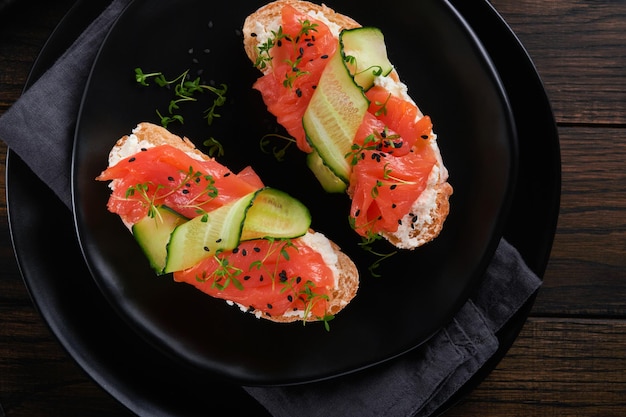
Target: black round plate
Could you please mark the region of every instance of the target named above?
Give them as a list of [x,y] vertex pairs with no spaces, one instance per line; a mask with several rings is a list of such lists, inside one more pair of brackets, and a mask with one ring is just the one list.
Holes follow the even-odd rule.
[[[99,287],[118,312],[141,334],[165,352],[198,370],[204,370],[244,384],[285,384],[307,382],[348,373],[389,359],[422,344],[456,312],[488,262],[499,237],[515,178],[516,138],[509,105],[494,68],[471,30],[449,4],[436,0],[414,2],[398,1],[378,13],[368,13],[377,3],[334,1],[327,4],[365,24],[378,25],[385,35],[390,57],[424,111],[432,117],[455,192],[451,201],[452,211],[438,240],[416,251],[401,251],[380,266],[381,277],[370,276],[367,268],[377,259],[359,246],[360,240],[347,223],[348,196],[324,194],[306,167],[304,155],[295,151],[282,164],[259,149],[260,138],[277,127],[252,85],[258,74],[244,54],[240,30],[245,17],[263,2],[212,3],[196,0],[157,3],[137,0],[124,13],[107,38],[91,73],[79,116],[75,144],[73,180],[74,208],[79,238],[87,263]],[[220,110],[221,116],[209,129],[201,117],[202,106],[185,114],[185,125],[171,126],[175,132],[193,139],[201,150],[203,139],[212,136],[223,142],[225,154],[218,160],[235,171],[251,164],[267,185],[284,190],[305,203],[312,213],[312,227],[337,243],[356,263],[362,277],[357,298],[331,322],[330,333],[322,325],[280,324],[259,320],[168,277],[157,278],[141,255],[141,250],[117,217],[105,209],[110,192],[106,184],[93,180],[106,167],[108,153],[116,140],[143,120],[158,122],[155,109],[167,107],[168,99],[159,101],[159,91],[139,87],[133,77],[135,67],[177,75],[190,68],[192,74],[202,69],[202,79],[228,85],[228,104]],[[406,16],[422,16],[418,26]],[[393,251],[392,245],[381,245],[379,251]]]
[[[107,303],[89,274],[73,231],[73,220],[68,210],[22,161],[10,150],[7,162],[7,198],[12,237],[24,281],[36,306],[53,333],[72,358],[104,389],[136,414],[148,416],[206,416],[208,403],[215,405],[215,410],[227,406],[233,415],[267,415],[266,411],[237,385],[211,380],[181,369],[130,330]],[[515,196],[516,205],[506,223],[505,237],[514,242],[531,268],[542,277],[553,239],[559,205],[560,163],[558,139],[551,110],[541,82],[525,50],[498,14],[483,0],[455,0],[455,4],[478,33],[498,69],[507,91],[517,121],[534,119],[533,128],[518,123],[519,153],[519,174]],[[108,4],[108,0],[79,1],[58,27],[35,63],[30,80],[35,79],[55,60],[80,32],[84,26]],[[505,353],[522,327],[532,306],[532,299],[498,334],[501,350],[486,367],[460,389],[457,396],[443,406],[442,411],[477,386]],[[58,258],[50,255],[48,236],[55,236],[58,244],[63,246],[67,257],[63,270],[58,268]],[[544,132],[545,153],[536,154],[536,131]],[[39,203],[43,197],[49,202],[44,206]],[[534,212],[532,219],[524,213]]]

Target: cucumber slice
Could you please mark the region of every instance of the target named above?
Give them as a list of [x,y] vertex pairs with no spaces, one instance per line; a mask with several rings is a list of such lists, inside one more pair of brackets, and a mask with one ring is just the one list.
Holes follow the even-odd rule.
[[141,248],[149,261],[151,268],[159,275],[163,275],[167,257],[167,245],[170,239],[170,235],[177,226],[188,221],[188,219],[165,206],[155,207],[154,216],[147,216],[132,226],[132,233]]
[[191,267],[220,250],[231,250],[237,247],[241,241],[270,237],[277,238],[292,238],[304,235],[310,227],[311,217],[307,208],[299,201],[281,191],[270,188],[263,188],[247,195],[233,202],[201,216],[195,218],[175,228],[167,245],[167,260],[164,272],[174,272]]
[[345,182],[344,182],[333,173],[325,164],[323,160],[315,150],[307,154],[307,165],[311,170],[325,191],[331,193],[341,193],[345,192],[347,187]]
[[321,76],[320,80],[303,117],[303,125],[308,141],[324,161],[326,166],[340,179],[348,185],[351,169],[351,165],[345,157],[350,151],[355,135],[369,106],[369,101],[365,96],[362,88],[356,85],[344,63],[341,52],[337,51],[330,59]]
[[339,40],[343,56],[351,73],[354,77],[356,84],[360,86],[366,91],[374,85],[374,81],[377,76],[386,76],[394,69],[388,58],[383,34],[378,28],[368,27],[361,27],[359,28],[344,30],[340,33]]
[[273,238],[294,238],[304,235],[309,229],[311,222],[311,216],[307,207],[298,200],[279,190],[271,188],[264,188],[257,193],[246,215],[242,230],[241,241],[248,240],[272,237]]
[[192,267],[205,258],[214,255],[219,250],[229,250],[235,248],[239,243],[244,219],[256,192],[253,192],[235,201],[223,206],[204,215],[199,216],[177,227],[173,232],[167,248],[167,260],[164,273],[174,272]]

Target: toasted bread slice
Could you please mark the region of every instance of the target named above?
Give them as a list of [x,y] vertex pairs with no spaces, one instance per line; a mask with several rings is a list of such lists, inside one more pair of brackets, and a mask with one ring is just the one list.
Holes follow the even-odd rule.
[[[429,176],[427,189],[419,196],[412,206],[411,210],[401,219],[404,226],[400,226],[396,232],[380,234],[398,248],[413,249],[431,241],[439,235],[450,210],[449,199],[453,192],[453,188],[448,182],[448,171],[444,165],[434,133],[430,143],[437,157],[437,163],[433,168]],[[256,62],[260,46],[271,34],[279,29],[281,18],[281,9],[287,4],[312,17],[328,24],[332,32],[337,36],[342,29],[349,29],[362,26],[349,17],[336,12],[327,6],[315,4],[304,0],[277,0],[260,8],[246,18],[243,26],[244,46],[247,55],[252,62]],[[412,101],[406,92],[407,88],[400,80],[395,68],[389,76],[395,86],[392,91]],[[271,66],[267,66],[261,71],[265,73],[271,70]],[[410,221],[417,215],[418,222]]]
[[[321,233],[310,230],[302,239],[306,245],[311,247],[320,253],[327,265],[333,271],[335,282],[335,287],[329,294],[328,313],[334,315],[341,311],[356,295],[359,285],[359,274],[355,264],[340,248]],[[199,151],[189,139],[179,137],[160,126],[149,123],[140,123],[132,132],[132,134],[121,137],[112,148],[109,154],[109,166],[115,165],[118,161],[130,157],[144,149],[166,144],[179,148],[194,158],[207,160],[212,158]],[[288,312],[280,316],[273,316],[257,311],[250,311],[258,317],[277,322],[285,322],[302,321],[304,317],[304,311],[299,310]],[[249,306],[238,305],[243,310],[248,312]],[[307,317],[307,321],[316,321],[315,317]],[[110,185],[113,190],[115,186],[115,179]],[[130,231],[132,225],[126,224]]]

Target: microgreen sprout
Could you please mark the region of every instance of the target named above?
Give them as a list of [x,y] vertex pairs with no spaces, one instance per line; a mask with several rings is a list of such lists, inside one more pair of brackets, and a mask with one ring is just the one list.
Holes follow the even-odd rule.
[[[287,150],[292,144],[296,143],[296,140],[290,137],[282,135],[276,134],[266,134],[261,138],[260,142],[260,146],[261,150],[265,153],[271,153],[279,162],[283,161]],[[267,149],[271,142],[271,138],[275,138],[286,141],[286,144],[282,147],[276,146],[272,147],[271,151]]]
[[[375,271],[381,266],[382,262],[396,254],[398,251],[394,251],[387,253],[382,253],[374,249],[373,245],[378,241],[383,239],[380,234],[372,232],[371,229],[377,218],[360,227],[364,228],[370,228],[369,230],[366,229],[365,236],[361,236],[361,241],[358,245],[364,250],[377,258],[368,268],[369,272],[375,277],[380,277],[382,276]],[[356,230],[356,219],[353,217],[349,217],[349,223],[352,229]]]
[[215,156],[219,157],[224,155],[224,149],[221,143],[211,136],[210,138],[204,141],[203,145],[207,147],[209,156]]
[[[376,131],[363,139],[363,144],[354,143],[351,147],[349,152],[344,155],[345,159],[350,159],[350,164],[354,166],[361,160],[365,158],[365,151],[382,151],[384,146],[385,147],[394,149],[398,144],[396,144],[396,140],[401,138],[401,136],[397,134],[389,134],[387,126],[380,132]],[[383,153],[377,153],[372,156],[380,162]],[[401,141],[399,145],[401,146]]]
[[243,270],[231,264],[227,256],[221,256],[223,251],[218,250],[214,256],[215,259],[218,265],[216,269],[208,275],[206,271],[203,271],[201,275],[196,275],[196,280],[200,282],[205,282],[210,279],[212,280],[211,287],[222,291],[232,284],[237,290],[245,290],[241,282],[238,278],[243,272]]
[[205,110],[204,116],[210,126],[215,119],[221,116],[216,110],[225,104],[227,87],[224,83],[217,87],[202,83],[199,76],[192,80],[189,76],[189,70],[187,70],[175,78],[168,80],[162,72],[145,72],[139,67],[134,69],[136,82],[143,86],[150,86],[149,81],[153,80],[158,86],[173,89],[174,97],[169,101],[167,114],[163,114],[157,109],[157,113],[163,127],[167,128],[169,124],[173,122],[184,123],[184,118],[179,112],[181,103],[188,102],[193,102],[197,101],[195,94],[207,91],[213,93],[216,97],[209,108]]
[[142,202],[148,209],[147,213],[149,217],[154,217],[158,212],[157,208],[161,205],[156,201],[163,201],[168,197],[182,189],[186,192],[188,185],[201,183],[203,179],[206,184],[196,195],[188,199],[183,207],[195,209],[198,214],[205,214],[206,212],[201,206],[214,199],[218,196],[218,190],[215,184],[214,178],[210,175],[206,175],[194,170],[191,165],[188,171],[181,171],[183,175],[181,181],[169,188],[162,184],[155,184],[151,182],[139,183],[135,185],[128,187],[125,192],[125,199],[133,199]]
[[280,47],[286,43],[291,44],[293,48],[293,58],[288,58],[285,62],[291,70],[285,73],[285,78],[282,85],[287,88],[293,88],[296,79],[309,73],[300,69],[300,65],[303,59],[304,49],[300,46],[300,42],[312,32],[317,32],[318,24],[312,22],[307,19],[299,22],[301,26],[299,31],[295,37],[289,35],[283,32],[282,26],[279,27],[277,31],[271,31],[272,35],[264,42],[258,46],[258,53],[254,65],[257,69],[264,70],[268,65],[272,65],[273,59],[271,51],[275,46]]
[[344,56],[344,61],[352,67],[354,68],[354,71],[351,71],[353,77],[371,70],[374,76],[378,76],[382,75],[383,69],[380,65],[374,65],[360,71],[358,69],[357,60],[355,56],[351,55]]
[[[289,238],[282,238],[278,239],[272,237],[264,238],[270,242],[270,246],[267,252],[263,258],[250,264],[250,270],[256,269],[259,270],[264,269],[271,277],[273,287],[275,284],[276,278],[279,274],[278,267],[281,259],[289,260],[288,248],[293,248],[297,251],[297,248]],[[269,257],[276,252],[277,250],[280,256],[276,257],[276,260],[272,270],[268,269],[266,262]]]
[[[300,299],[305,305],[303,313],[303,325],[306,325],[307,320],[311,315],[314,307],[318,302],[330,300],[327,294],[317,293],[313,290],[317,287],[314,282],[310,280],[306,280],[300,289],[296,289],[296,286],[301,284],[302,278],[298,276],[289,278],[285,277],[281,280],[282,286],[280,293],[293,292],[293,299]],[[324,326],[327,331],[330,331],[329,321],[331,321],[335,316],[325,311],[325,314],[321,317],[315,317],[324,322]]]
[[391,97],[391,93],[389,93],[385,101],[386,102],[383,102],[375,101],[375,105],[381,107],[375,112],[375,116],[378,117],[382,115],[387,115],[387,104],[388,102]]

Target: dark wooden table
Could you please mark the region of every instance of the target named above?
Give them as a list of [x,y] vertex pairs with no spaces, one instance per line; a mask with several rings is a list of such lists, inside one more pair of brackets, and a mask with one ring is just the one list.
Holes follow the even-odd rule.
[[[507,355],[481,385],[445,416],[626,416],[626,1],[622,0],[492,0],[493,4],[515,31],[533,59],[544,82],[555,113],[561,142],[562,166],[562,192],[560,216],[551,258],[544,277],[544,283],[525,326]],[[31,303],[14,258],[7,222],[5,179],[3,174],[0,180],[0,401],[8,417],[59,416],[117,416],[131,414],[84,373],[59,345]],[[18,99],[32,64],[50,33],[74,1],[70,0],[22,0],[0,13],[0,115]],[[0,144],[0,158],[3,172],[7,146]]]

